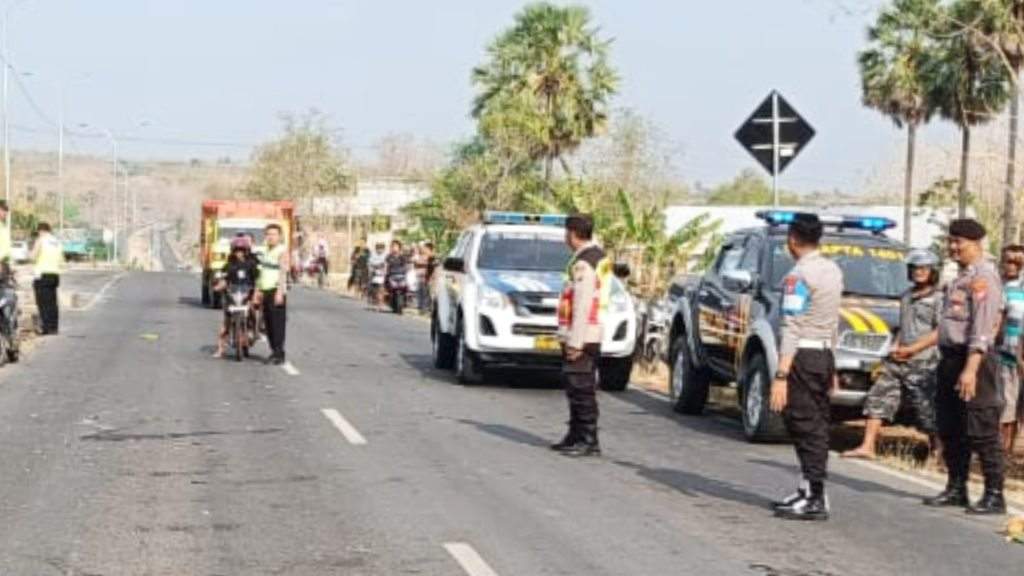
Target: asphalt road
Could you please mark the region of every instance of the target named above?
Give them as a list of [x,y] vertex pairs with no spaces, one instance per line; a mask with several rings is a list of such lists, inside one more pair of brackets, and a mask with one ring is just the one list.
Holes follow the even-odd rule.
[[132,274],[120,279],[90,311],[65,313],[62,335],[44,341],[23,364],[0,369],[0,475],[0,575],[347,575],[600,576],[688,574],[802,576],[1020,574],[1024,547],[1006,545],[998,535],[1000,520],[968,518],[958,510],[929,510],[918,503],[926,488],[851,463],[835,462],[830,487],[835,518],[826,524],[776,521],[767,509],[768,500],[791,489],[797,470],[789,447],[746,445],[735,425],[715,419],[674,416],[665,400],[637,391],[601,396],[604,458],[577,462],[551,453],[545,446],[561,434],[566,412],[561,392],[537,376],[519,375],[502,384],[466,388],[430,368],[427,326],[420,321],[367,311],[360,304],[317,292],[298,290],[291,301],[288,370],[252,361],[240,363],[209,358],[218,314],[199,307],[197,278],[178,274]]

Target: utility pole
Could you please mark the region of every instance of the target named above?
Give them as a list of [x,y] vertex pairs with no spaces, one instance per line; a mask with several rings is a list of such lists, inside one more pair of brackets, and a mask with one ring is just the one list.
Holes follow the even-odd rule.
[[11,171],[9,125],[9,111],[8,107],[10,58],[8,47],[8,23],[11,12],[16,8],[30,0],[23,0],[10,5],[4,12],[2,22],[2,47],[1,45],[3,63],[2,86],[2,107],[3,121],[2,125],[3,135],[5,186],[4,198],[8,205],[6,226],[10,229],[13,210],[11,204]]
[[59,229],[61,241],[65,241],[65,196],[63,172],[64,156],[64,88],[62,83],[59,90],[58,143],[58,187],[59,209]]

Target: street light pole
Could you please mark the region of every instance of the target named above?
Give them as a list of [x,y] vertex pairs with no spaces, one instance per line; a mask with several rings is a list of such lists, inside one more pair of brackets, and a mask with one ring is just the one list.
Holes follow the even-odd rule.
[[59,209],[59,229],[61,241],[65,241],[65,196],[63,172],[64,156],[64,88],[62,83],[59,90],[59,106],[58,129],[58,187]]

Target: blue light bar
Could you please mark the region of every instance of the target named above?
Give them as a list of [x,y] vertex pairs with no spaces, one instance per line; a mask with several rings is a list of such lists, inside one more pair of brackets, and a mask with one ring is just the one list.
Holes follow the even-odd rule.
[[[871,216],[842,216],[822,215],[818,217],[823,225],[837,228],[865,230],[875,233],[880,233],[896,227],[897,223],[891,219],[885,217]],[[758,211],[756,216],[774,226],[779,226],[791,224],[802,214],[810,214],[795,211],[773,210]]]
[[566,216],[555,214],[530,214],[518,212],[488,211],[484,215],[484,224],[491,224],[518,225],[525,225],[529,224],[551,226],[564,227],[566,222]]

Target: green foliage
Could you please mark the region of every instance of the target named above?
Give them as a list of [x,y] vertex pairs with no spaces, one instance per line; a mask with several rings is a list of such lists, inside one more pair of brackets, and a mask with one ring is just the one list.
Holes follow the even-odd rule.
[[265,200],[294,200],[309,199],[316,196],[333,196],[351,192],[353,181],[346,156],[332,141],[332,131],[323,115],[314,110],[300,117],[290,114],[282,114],[283,132],[281,137],[258,147],[253,154],[250,180],[245,184],[243,191],[248,197]]
[[[717,186],[713,189],[707,199],[707,205],[751,205],[770,206],[773,202],[773,195],[771,185],[759,172],[754,169],[749,168],[744,170],[731,181]],[[799,202],[799,198],[794,194],[784,191],[780,191],[780,204],[795,204]]]
[[887,116],[900,128],[905,124],[926,122],[935,110],[935,103],[929,98],[933,80],[927,75],[931,65],[929,59],[935,55],[939,45],[934,36],[941,12],[940,0],[895,0],[881,11],[875,23],[868,31],[868,47],[857,56],[860,70],[863,103]]
[[610,42],[599,37],[597,29],[590,24],[589,9],[579,6],[558,6],[543,2],[528,6],[516,16],[513,26],[498,36],[488,48],[488,61],[473,70],[472,78],[477,90],[472,113],[479,122],[480,135],[518,157],[544,161],[544,181],[550,184],[553,161],[562,161],[563,168],[567,168],[563,155],[574,150],[586,139],[604,130],[608,115],[608,102],[617,89],[618,78],[607,57]]

